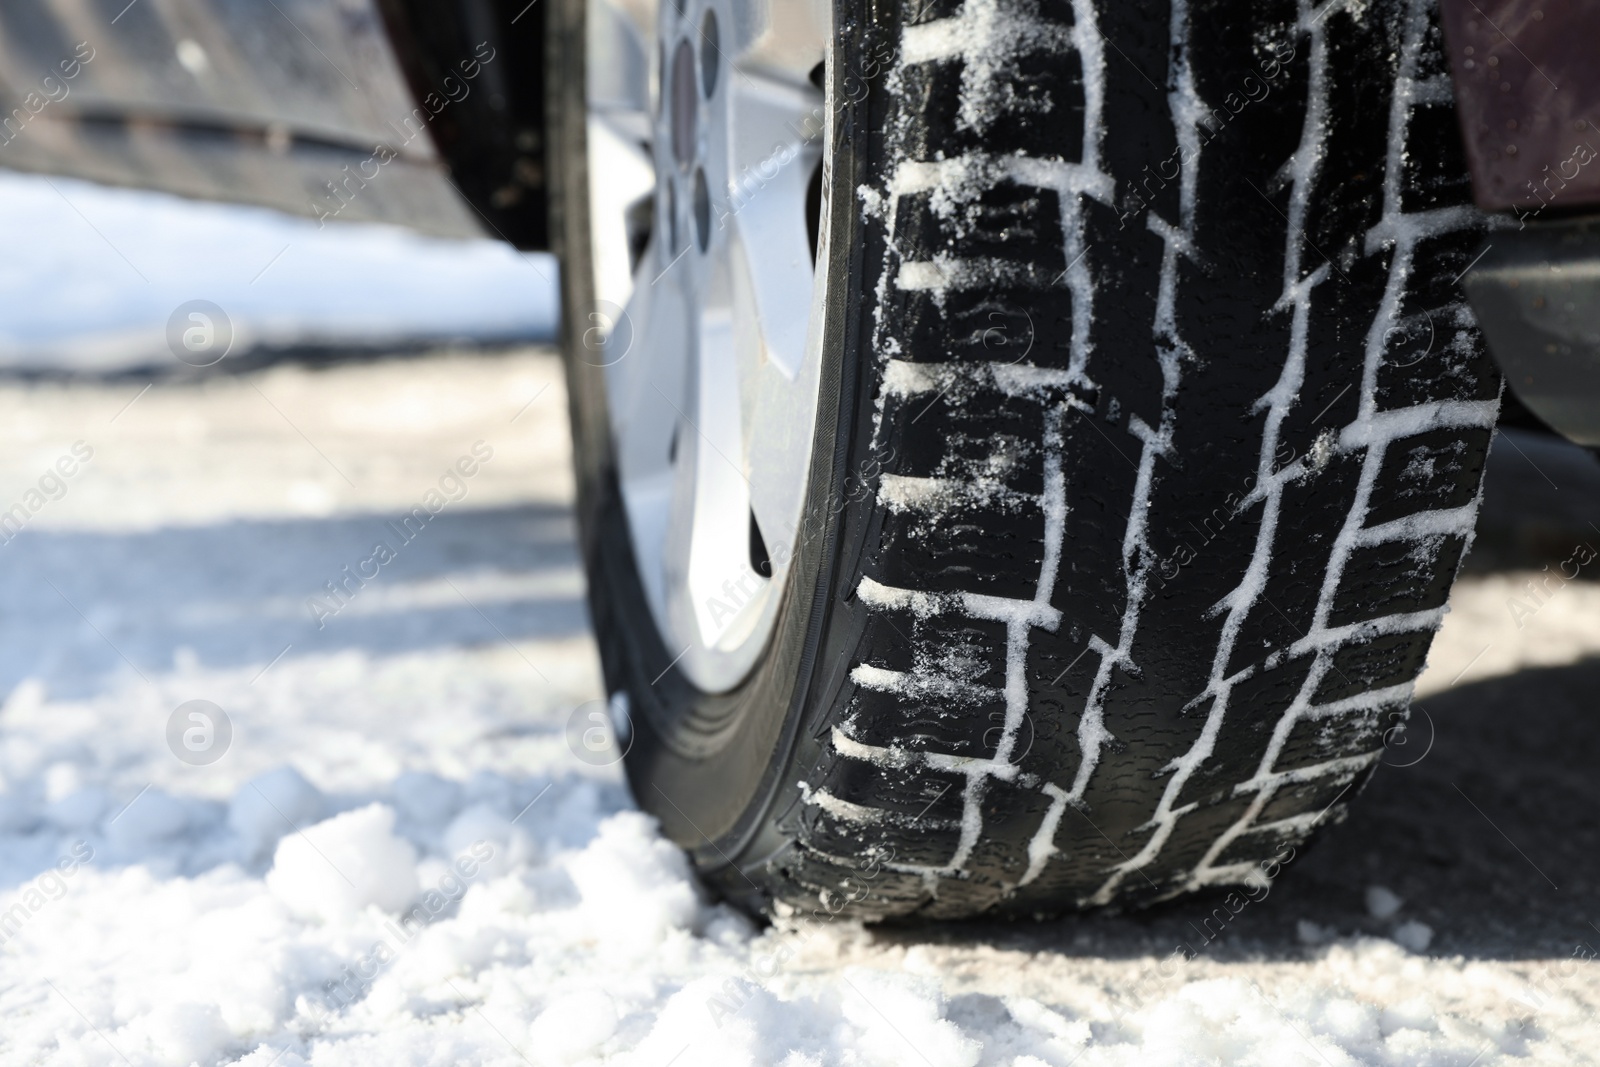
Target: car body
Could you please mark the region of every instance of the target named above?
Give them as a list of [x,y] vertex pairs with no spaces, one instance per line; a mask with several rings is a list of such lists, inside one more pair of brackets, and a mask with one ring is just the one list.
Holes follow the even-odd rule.
[[545,245],[542,142],[541,23],[537,7],[522,17],[506,2],[436,5],[405,2],[284,0],[263,4],[168,0],[89,5],[52,0],[22,0],[0,9],[0,167],[165,191],[182,196],[263,206],[321,220],[391,222],[439,236],[502,238],[524,249]]

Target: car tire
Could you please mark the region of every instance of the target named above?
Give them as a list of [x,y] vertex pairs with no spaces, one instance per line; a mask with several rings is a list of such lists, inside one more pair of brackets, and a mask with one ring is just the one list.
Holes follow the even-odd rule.
[[1433,6],[1425,1],[1121,3],[1074,0],[841,0],[833,7],[820,227],[820,388],[802,515],[774,629],[754,665],[735,687],[707,693],[682,674],[646,603],[618,479],[604,373],[592,358],[595,307],[585,132],[585,0],[549,2],[553,229],[559,249],[581,532],[596,633],[636,798],[718,892],[756,914],[819,909],[869,920],[1041,914],[1160,900],[1218,885],[1267,886],[1287,856],[1342,813],[1397,735],[1472,530],[1501,389],[1457,286],[1484,224],[1471,207]]

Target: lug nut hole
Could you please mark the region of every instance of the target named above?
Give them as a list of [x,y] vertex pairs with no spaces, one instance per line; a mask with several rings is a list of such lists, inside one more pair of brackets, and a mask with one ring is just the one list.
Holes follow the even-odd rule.
[[697,168],[694,181],[694,212],[698,243],[702,254],[708,249],[710,238],[711,214],[709,199],[709,191],[706,181],[704,170]]

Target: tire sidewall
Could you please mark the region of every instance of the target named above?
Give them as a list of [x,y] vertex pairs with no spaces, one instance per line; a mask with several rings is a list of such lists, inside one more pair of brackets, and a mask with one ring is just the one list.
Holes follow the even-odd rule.
[[619,487],[605,391],[605,371],[584,341],[595,308],[589,235],[583,0],[553,0],[547,8],[552,236],[561,264],[562,344],[574,444],[579,534],[589,580],[588,596],[608,693],[626,692],[632,733],[625,764],[636,801],[660,820],[665,834],[690,852],[703,876],[753,909],[761,907],[760,892],[744,871],[785,845],[774,821],[799,798],[793,775],[783,774],[801,748],[817,747],[802,728],[809,708],[825,715],[844,673],[825,669],[845,661],[835,626],[841,534],[866,519],[866,501],[845,498],[850,445],[860,437],[859,284],[862,271],[858,213],[854,196],[867,126],[860,115],[871,95],[861,90],[861,63],[848,53],[863,44],[862,35],[835,26],[823,188],[824,276],[823,363],[809,481],[791,568],[772,636],[752,672],[735,690],[721,694],[700,693],[672,664],[678,651],[663,644],[643,592]]

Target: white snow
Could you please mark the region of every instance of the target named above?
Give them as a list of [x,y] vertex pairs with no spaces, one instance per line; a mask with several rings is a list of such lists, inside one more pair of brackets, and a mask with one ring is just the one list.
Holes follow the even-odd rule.
[[817,807],[831,815],[844,821],[865,824],[876,824],[884,821],[887,813],[880,809],[871,808],[837,798],[824,788],[811,789],[807,783],[801,782],[800,788],[804,802]]
[[104,831],[113,844],[129,850],[151,845],[177,837],[190,828],[190,811],[182,802],[159,789],[148,789],[105,823]]
[[851,669],[850,679],[861,687],[883,692],[896,693],[912,699],[934,695],[951,699],[962,699],[974,704],[992,700],[1001,694],[992,687],[972,685],[960,679],[937,674],[888,670],[862,662]]
[[257,776],[241,787],[228,804],[228,826],[238,837],[251,856],[259,856],[274,847],[283,836],[316,822],[324,807],[324,797],[291,765],[285,765]]
[[1425,953],[1432,941],[1433,931],[1427,924],[1414,920],[1408,920],[1395,928],[1390,937],[1398,944],[1415,953]]
[[590,989],[557,995],[530,1024],[527,1037],[530,1046],[542,1052],[545,1058],[560,1063],[576,1063],[594,1056],[616,1031],[618,1020],[615,1002],[602,990]]
[[[458,814],[445,829],[441,839],[444,855],[454,857],[468,853],[474,846],[489,845],[493,853],[486,858],[480,857],[480,868],[484,876],[494,878],[526,865],[535,859],[536,853],[534,842],[527,832],[492,806],[479,803]],[[421,808],[429,798],[425,795],[409,799],[412,809]]]
[[1034,881],[1043,871],[1050,858],[1060,851],[1053,841],[1070,796],[1053,783],[1045,783],[1041,790],[1052,799],[1045,815],[1028,846],[1029,865],[1017,885],[1024,886]]
[[1368,913],[1376,919],[1385,920],[1395,915],[1403,905],[1403,901],[1391,890],[1384,886],[1374,885],[1367,888],[1365,894],[1365,901]]
[[[1163,265],[1152,338],[1162,374],[1161,414],[1156,428],[1133,416],[1127,428],[1142,444],[1122,550],[1126,597],[1115,648],[1097,633],[1086,644],[1100,657],[1078,730],[1079,749],[1084,753],[1067,796],[1068,802],[1082,802],[1105,747],[1115,740],[1104,722],[1104,703],[1117,671],[1137,673],[1132,651],[1156,556],[1148,541],[1146,523],[1156,479],[1155,460],[1171,452],[1176,416],[1174,405],[1184,357],[1193,354],[1179,332],[1175,308],[1179,256],[1192,256],[1195,175],[1200,155],[1195,118],[1203,110],[1190,78],[1188,59],[1188,13],[1185,3],[1172,6],[1169,29],[1176,77],[1168,104],[1181,143],[1193,151],[1185,154],[1180,201],[1180,222],[1177,226],[1151,213],[1146,226],[1164,241]],[[1141,851],[1113,869],[1093,899],[1107,902],[1124,876],[1148,863],[1162,848],[1174,822],[1172,801],[1191,772],[1192,764],[1209,752],[1214,721],[1221,712],[1215,708],[1195,748],[1176,762],[1174,774],[1152,819],[1157,830]],[[1225,692],[1216,702],[1218,708],[1227,701]],[[1219,673],[1214,667],[1212,688]],[[1029,877],[1036,874],[1030,861]]]
[[267,887],[294,915],[329,922],[344,920],[370,906],[395,914],[404,909],[419,892],[415,847],[394,835],[394,809],[376,803],[335,817],[284,838],[277,846],[272,867],[265,879]]
[[[1316,945],[1173,959],[1170,945],[1112,940],[1100,919],[893,935],[818,918],[761,929],[701,893],[681,852],[632,806],[618,769],[579,762],[564,741],[570,711],[603,693],[582,615],[563,615],[582,582],[530,581],[576,568],[570,522],[547,512],[570,501],[562,388],[551,356],[436,357],[155,387],[111,424],[140,383],[0,383],[0,500],[38,479],[39,458],[93,429],[96,459],[0,553],[0,595],[29,609],[0,626],[0,1062],[103,1065],[501,1065],[965,1067],[1114,1067],[1218,1063],[1408,1067],[1591,1064],[1600,979],[1594,961],[1442,958],[1402,908],[1376,938],[1312,913]],[[361,595],[403,589],[367,615],[340,615],[317,632],[302,602],[480,435],[497,446],[466,501],[446,513]],[[1503,604],[1527,576],[1465,583],[1434,654],[1440,688],[1494,636],[1505,645],[1478,659],[1476,672],[1513,670],[1559,622],[1570,627],[1597,599],[1576,584],[1517,631]],[[196,697],[216,701],[233,720],[233,747],[215,764],[198,768],[173,758],[162,732],[172,708]],[[265,390],[357,485],[348,487],[251,386]],[[835,734],[834,746],[856,758],[897,758]],[[420,594],[448,581],[480,609]],[[314,510],[290,489],[303,482],[324,487]],[[1077,817],[1045,788],[1058,818]]]
[[194,202],[165,195],[0,171],[0,229],[13,247],[27,252],[0,261],[0,291],[5,293],[7,313],[0,321],[0,366],[120,369],[154,363],[172,365],[166,334],[168,319],[181,303],[206,298],[221,307],[234,327],[234,354],[258,344],[380,344],[417,339],[550,339],[557,321],[554,260],[546,254],[520,254],[498,241],[428,239],[390,225],[319,223],[264,209]]
[[1026,98],[1017,93],[1011,80],[1018,57],[1038,53],[1064,53],[1083,44],[1079,36],[1054,23],[1037,18],[1035,5],[1024,0],[968,0],[956,16],[905,27],[900,54],[904,63],[911,64],[962,58],[959,124],[980,131],[1000,113],[1022,111],[1049,113],[1056,103],[1047,98]]

